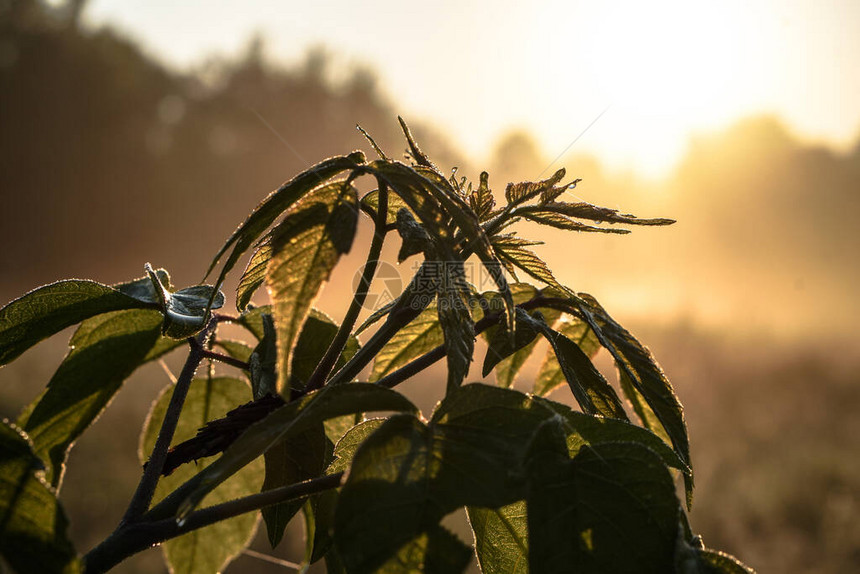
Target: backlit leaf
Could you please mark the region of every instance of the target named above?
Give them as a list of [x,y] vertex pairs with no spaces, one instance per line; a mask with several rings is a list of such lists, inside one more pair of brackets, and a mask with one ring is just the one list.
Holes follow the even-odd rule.
[[472,507],[467,508],[470,525],[474,533],[476,554],[483,574],[528,574],[528,537],[526,504],[524,500],[495,509]]
[[567,437],[568,452],[572,456],[576,455],[582,446],[613,442],[633,442],[643,445],[658,455],[667,466],[689,474],[689,469],[670,446],[654,433],[642,427],[623,420],[589,415],[572,410],[565,405],[546,399],[535,397],[536,402],[547,407],[562,417],[562,426]]
[[[162,546],[166,561],[174,574],[209,574],[222,571],[252,540],[259,517],[257,513],[248,513],[206,527],[165,542]],[[192,438],[205,423],[222,417],[230,410],[250,399],[251,391],[246,382],[237,379],[220,377],[211,379],[196,379],[192,382],[177,426],[174,443]],[[259,492],[263,478],[263,461],[255,459],[206,497],[207,506],[217,504]],[[152,450],[173,392],[171,385],[164,389],[152,409],[141,437],[140,460],[145,462]],[[203,458],[195,465],[184,465],[159,481],[154,498],[156,503],[212,461]]]
[[278,360],[278,390],[282,393],[288,392],[290,380],[290,357],[301,327],[320,289],[341,255],[349,250],[355,233],[357,222],[357,194],[353,187],[345,183],[336,183],[316,189],[291,209],[284,220],[272,233],[272,257],[269,263],[266,282],[272,302],[272,310],[277,330]]
[[[499,362],[512,356],[532,344],[539,335],[539,331],[534,324],[526,319],[518,321],[513,338],[509,337],[507,332],[502,329],[496,327],[492,335],[488,340],[488,348],[482,368],[482,375],[486,376]],[[518,307],[517,312],[522,315],[529,315]]]
[[[556,326],[559,332],[578,346],[589,359],[593,359],[600,348],[600,344],[591,328],[585,322],[578,319],[569,317]],[[566,379],[553,349],[549,348],[535,380],[533,392],[539,396],[547,396],[558,387],[566,383]]]
[[444,266],[444,276],[438,284],[439,290],[437,304],[439,323],[442,329],[445,347],[448,370],[448,390],[459,387],[468,372],[474,350],[475,336],[471,313],[471,292],[465,278],[465,274],[462,262],[450,260]]
[[54,491],[41,477],[41,462],[34,452],[27,435],[4,419],[0,425],[0,557],[16,571],[22,573],[28,572],[74,574],[82,571],[75,550],[66,534],[68,521]]
[[[68,327],[102,313],[127,309],[153,307],[156,300],[145,301],[123,292],[123,287],[133,283],[113,287],[86,280],[66,280],[43,286],[30,292],[0,308],[0,366],[9,363],[30,347]],[[141,283],[138,279],[128,291],[134,294]],[[143,283],[148,285],[148,279],[144,278]]]
[[255,307],[249,307],[238,317],[238,323],[252,333],[259,342],[265,335],[265,330],[263,322],[263,315],[272,315],[272,309],[270,305]]
[[244,252],[248,250],[275,220],[312,189],[343,172],[354,169],[364,164],[365,158],[363,152],[357,151],[345,156],[339,156],[325,160],[298,175],[267,196],[231,236],[215,256],[206,274],[208,276],[228,249],[233,245],[233,250],[227,259],[215,284],[220,286],[226,276]]
[[[659,429],[654,421],[647,417],[641,421],[658,434],[664,432],[670,437],[675,450],[683,461],[691,467],[688,436],[682,407],[666,376],[649,351],[628,331],[612,319],[594,298],[586,294],[580,294],[580,310],[602,344],[612,355],[619,369],[629,380],[633,388],[641,394],[658,419],[663,430]],[[692,491],[692,475],[685,477],[689,501]],[[632,396],[630,400],[636,404],[636,397]]]
[[402,263],[407,258],[417,254],[422,253],[432,248],[433,243],[430,237],[424,229],[414,218],[408,210],[404,208],[397,212],[396,227],[401,239],[401,248],[397,257],[398,263]]
[[651,226],[659,226],[673,224],[675,220],[663,218],[642,219],[629,214],[622,214],[614,209],[601,207],[584,202],[568,203],[564,201],[535,207],[533,212],[555,213],[575,218],[601,222]]
[[472,559],[472,548],[464,543],[453,534],[440,525],[435,525],[402,546],[393,557],[381,566],[372,571],[376,574],[413,574],[417,573],[428,574],[457,574],[465,571]]
[[559,285],[544,261],[539,258],[534,252],[523,247],[502,244],[497,242],[494,247],[496,253],[502,261],[506,261],[524,271],[532,277],[550,285]]
[[368,382],[374,382],[423,354],[444,343],[444,338],[436,307],[432,306],[426,309],[417,317],[394,335],[376,356]]
[[[339,325],[324,313],[312,308],[303,326],[293,351],[290,388],[303,388],[329,347],[339,329]],[[358,339],[351,335],[347,340],[343,350],[334,367],[334,372],[354,356],[360,347]]]
[[[497,384],[504,388],[512,387],[517,375],[537,344],[536,340],[497,363],[495,367],[495,375]],[[518,305],[534,298],[538,295],[537,289],[532,285],[525,283],[515,283],[510,286],[514,302]],[[501,312],[504,308],[495,302],[497,294],[491,293],[481,295],[481,303],[486,312]],[[561,314],[558,310],[541,306],[540,311],[548,323],[552,324]],[[507,337],[506,334],[498,335],[499,326],[493,326],[482,333],[488,341],[495,337]],[[492,295],[492,300],[488,299]],[[517,330],[521,327],[517,326]]]
[[477,216],[480,222],[486,221],[490,216],[495,206],[495,201],[492,192],[489,188],[488,183],[489,174],[483,171],[480,175],[480,183],[477,189],[472,192],[469,197],[469,202],[470,206]]
[[[262,490],[268,490],[292,484],[320,476],[325,468],[325,448],[326,438],[322,422],[299,434],[284,440],[270,448],[264,455],[265,467],[265,478]],[[269,541],[273,549],[280,542],[287,524],[305,503],[305,499],[302,498],[281,503],[261,509],[266,526]]]
[[[391,225],[396,222],[397,214],[400,209],[409,209],[407,205],[399,195],[388,193],[386,224]],[[379,190],[373,190],[362,197],[360,202],[363,208],[368,209],[374,214],[378,211],[379,195]]]
[[127,310],[98,315],[83,322],[70,340],[70,350],[49,383],[46,392],[31,406],[27,408],[18,424],[29,434],[37,453],[47,464],[46,477],[53,486],[61,484],[67,452],[77,438],[96,420],[126,379],[143,362],[157,358],[151,351],[159,342],[163,315],[153,310]]
[[273,319],[270,314],[266,313],[260,315],[263,335],[258,344],[248,358],[252,391],[255,399],[259,399],[267,395],[277,395],[277,376],[276,367],[278,358],[276,333]]
[[560,333],[556,332],[543,322],[528,317],[523,320],[530,320],[549,342],[555,355],[561,370],[575,398],[585,413],[594,414],[627,420],[627,416],[614,390],[578,345]]
[[[397,415],[389,419],[360,443],[355,453],[348,479],[342,490],[336,513],[335,535],[337,546],[350,571],[369,572],[387,562],[405,544],[436,526],[443,516],[464,505],[496,507],[512,503],[524,496],[524,480],[519,473],[520,464],[535,428],[555,413],[521,393],[480,384],[470,384],[451,391],[437,409],[428,425],[409,415]],[[352,435],[350,431],[335,450],[342,451],[342,444]]]
[[505,192],[505,197],[509,204],[516,205],[524,203],[553,188],[566,175],[566,170],[564,168],[557,170],[554,175],[544,181],[534,182],[511,183],[507,185]]
[[657,574],[672,571],[679,507],[671,475],[656,454],[637,443],[606,443],[583,447],[571,461],[550,453],[554,447],[535,444],[536,451],[529,466],[528,527],[530,545],[529,564],[531,572],[567,572],[575,565],[577,573],[594,574],[606,573]]
[[623,228],[618,228],[602,227],[583,223],[563,214],[550,211],[535,210],[531,211],[520,212],[519,215],[533,222],[564,230],[583,232],[591,232],[617,234],[627,234],[631,232]]
[[264,283],[269,260],[271,259],[272,253],[271,237],[269,236],[262,240],[249,261],[241,277],[236,290],[236,304],[237,308],[240,312],[245,311],[252,297],[259,287]]

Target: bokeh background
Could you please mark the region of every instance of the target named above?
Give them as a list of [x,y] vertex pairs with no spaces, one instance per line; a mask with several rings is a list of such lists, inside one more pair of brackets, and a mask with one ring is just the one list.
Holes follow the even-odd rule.
[[[736,554],[761,572],[830,573],[860,571],[860,345],[857,340],[860,227],[860,5],[855,0],[708,2],[392,2],[163,2],[134,0],[0,1],[0,304],[58,278],[87,277],[111,284],[139,276],[146,261],[168,269],[177,285],[196,284],[220,244],[261,198],[289,177],[326,157],[369,146],[353,126],[360,124],[394,157],[405,149],[395,117],[402,114],[431,158],[474,180],[484,168],[497,195],[508,181],[534,180],[565,165],[569,177],[584,178],[574,193],[581,199],[644,216],[677,218],[674,227],[640,229],[625,237],[543,232],[547,246],[538,248],[562,282],[593,294],[655,352],[686,407],[698,487],[692,522],[710,546]],[[135,438],[151,402],[168,378],[156,364],[137,372],[97,424],[74,448],[61,496],[71,516],[73,537],[83,552],[112,531],[139,476]],[[0,416],[12,417],[39,392],[66,351],[62,335],[0,370]],[[363,255],[359,247],[341,264],[318,304],[336,319],[345,311],[344,298]],[[301,526],[273,553],[260,538],[253,548],[291,560],[300,557]],[[121,565],[117,572],[158,572],[162,567],[156,550]],[[425,393],[438,371],[404,386],[428,409],[437,395]],[[286,570],[244,555],[227,572]],[[538,364],[529,362],[517,386],[526,390]]]

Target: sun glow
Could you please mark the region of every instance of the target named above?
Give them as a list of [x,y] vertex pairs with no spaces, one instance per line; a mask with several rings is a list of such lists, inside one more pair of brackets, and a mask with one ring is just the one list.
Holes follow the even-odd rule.
[[617,128],[604,130],[612,139],[615,154],[629,157],[631,165],[652,173],[659,173],[675,160],[691,131],[719,126],[742,112],[746,73],[744,59],[749,36],[740,19],[733,18],[728,3],[662,0],[649,2],[609,2],[592,4],[590,14],[582,14],[590,23],[579,45],[588,51],[587,66],[595,86],[613,107],[608,119],[616,124]]

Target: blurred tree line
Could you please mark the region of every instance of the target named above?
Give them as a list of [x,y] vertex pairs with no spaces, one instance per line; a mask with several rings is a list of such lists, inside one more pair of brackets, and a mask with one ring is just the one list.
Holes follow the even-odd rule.
[[[203,263],[258,201],[289,177],[328,156],[367,146],[354,127],[358,122],[373,135],[381,146],[396,156],[403,146],[394,110],[379,93],[373,73],[362,68],[337,81],[329,79],[327,54],[320,49],[309,52],[303,65],[289,71],[267,63],[261,39],[251,40],[244,55],[236,61],[212,61],[196,74],[176,74],[142,53],[136,45],[109,29],[86,31],[79,26],[83,0],[52,9],[34,0],[4,0],[0,5],[0,242],[1,293],[8,299],[22,289],[65,276],[86,276],[110,282],[140,275],[144,259],[168,268],[182,283],[199,281]],[[443,161],[456,163],[455,154],[430,130],[418,124],[414,128],[424,145]]]

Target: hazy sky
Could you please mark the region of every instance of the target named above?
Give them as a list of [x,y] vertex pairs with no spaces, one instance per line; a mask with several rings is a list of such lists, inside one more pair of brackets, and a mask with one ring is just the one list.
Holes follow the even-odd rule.
[[845,145],[860,136],[860,0],[578,1],[511,2],[506,0],[415,2],[381,0],[292,2],[265,0],[222,1],[210,0],[92,0],[87,9],[87,22],[93,25],[109,23],[139,40],[145,50],[180,69],[192,69],[209,55],[236,56],[256,31],[268,41],[268,57],[288,64],[300,61],[311,46],[329,47],[339,66],[368,65],[378,74],[383,92],[405,117],[431,119],[463,149],[477,159],[486,158],[496,137],[515,127],[528,128],[541,140],[546,156],[555,157],[605,111],[572,149],[594,153],[614,167],[634,167],[641,172],[658,176],[678,158],[691,132],[716,128],[737,117],[760,112],[778,113],[802,137]]

